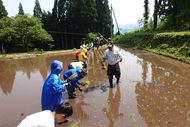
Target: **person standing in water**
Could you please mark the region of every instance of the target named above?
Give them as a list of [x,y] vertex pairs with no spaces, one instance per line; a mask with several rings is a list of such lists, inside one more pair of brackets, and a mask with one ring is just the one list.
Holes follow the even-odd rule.
[[102,59],[103,57],[103,61],[105,61],[107,58],[108,62],[108,66],[107,73],[109,80],[110,88],[113,88],[113,77],[115,74],[116,79],[116,83],[118,84],[120,79],[121,72],[120,71],[120,66],[119,64],[122,60],[121,54],[119,50],[119,49],[114,46],[112,41],[109,41],[108,45],[108,49],[104,52]]

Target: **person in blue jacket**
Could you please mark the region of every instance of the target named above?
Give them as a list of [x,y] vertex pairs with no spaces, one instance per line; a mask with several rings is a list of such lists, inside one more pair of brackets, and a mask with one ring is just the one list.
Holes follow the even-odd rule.
[[82,79],[87,73],[86,69],[82,68],[84,69],[76,68],[78,69],[70,69],[66,71],[63,75],[64,80],[68,80],[68,82],[69,82],[67,86],[66,86],[69,98],[72,99],[70,98],[74,98],[76,97],[74,93],[75,92],[75,88],[78,88],[81,92],[82,90],[80,87],[80,85],[85,85],[81,83],[80,79]]
[[56,60],[52,61],[52,62],[50,66],[51,70],[51,72],[45,82],[43,86],[42,92],[41,101],[42,110],[51,110],[52,112],[56,110],[55,109],[63,103],[62,96],[62,91],[63,93],[66,89],[67,82],[66,80],[62,81],[59,76],[59,75],[63,69],[63,63],[60,61]]

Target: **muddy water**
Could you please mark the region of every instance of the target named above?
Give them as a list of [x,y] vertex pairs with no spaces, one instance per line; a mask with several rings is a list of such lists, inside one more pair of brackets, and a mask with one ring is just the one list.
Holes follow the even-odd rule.
[[[121,49],[123,60],[121,64],[121,79],[120,84],[111,89],[109,87],[106,75],[106,69],[103,69],[98,60],[102,54],[103,50],[89,52],[88,76],[86,77],[90,82],[89,88],[86,88],[82,93],[78,93],[78,97],[70,101],[74,109],[74,114],[70,119],[70,123],[64,126],[76,125],[82,127],[161,127],[165,126],[170,127],[186,127],[190,126],[190,65],[188,64],[182,63],[175,60],[152,54],[143,51],[126,49],[128,50]],[[5,61],[0,61],[0,127],[16,127],[25,116],[41,110],[40,106],[41,92],[43,83],[49,72],[49,65],[54,58],[64,62],[64,68],[66,71],[68,63],[75,60],[74,56],[72,55],[63,55],[47,57],[40,57],[28,59]]]

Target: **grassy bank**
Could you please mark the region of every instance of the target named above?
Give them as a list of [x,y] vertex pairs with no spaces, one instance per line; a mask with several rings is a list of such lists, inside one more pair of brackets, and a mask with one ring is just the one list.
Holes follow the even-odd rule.
[[[48,51],[41,51],[39,50],[26,53],[18,53],[4,54],[0,54],[0,61],[3,60],[7,60],[18,59],[31,58],[39,56],[44,56],[42,55],[50,56],[62,54],[68,54],[75,53],[78,49],[73,48],[75,49],[64,50]],[[102,45],[104,46],[99,47],[99,49],[105,49],[106,47],[106,45]]]
[[50,51],[36,51],[25,53],[20,53],[6,54],[0,54],[0,60],[4,60],[7,59],[5,60],[17,59],[30,58],[43,55],[47,55],[49,56],[63,54],[67,54],[76,52],[77,49],[72,49],[70,50],[64,50]]
[[123,44],[128,47],[133,47],[146,50],[152,52],[166,56],[168,56],[185,62],[190,63],[190,31],[178,32],[158,32],[152,31],[154,32],[136,32],[128,33],[124,35],[120,36],[117,36],[115,39],[116,43],[121,44]]

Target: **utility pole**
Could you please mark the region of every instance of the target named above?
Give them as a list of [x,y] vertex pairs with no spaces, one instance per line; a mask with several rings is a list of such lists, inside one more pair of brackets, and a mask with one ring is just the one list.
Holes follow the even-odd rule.
[[[115,21],[118,31],[116,34],[116,35],[120,35],[120,31],[119,28],[115,14],[114,10],[113,9],[112,4],[111,7],[111,15],[113,12],[113,14]],[[113,17],[112,19],[112,25],[113,23]],[[112,26],[111,29],[113,30]],[[112,34],[111,38],[113,36]]]

